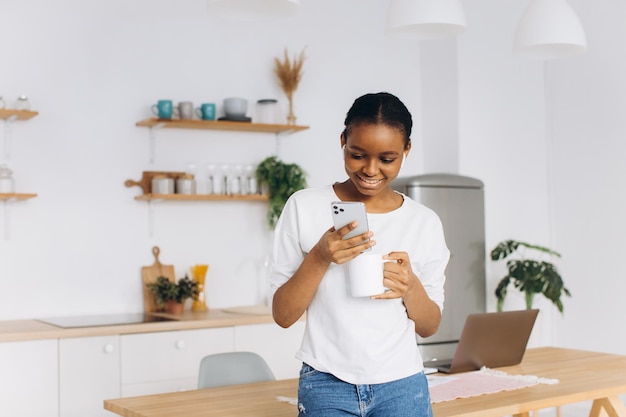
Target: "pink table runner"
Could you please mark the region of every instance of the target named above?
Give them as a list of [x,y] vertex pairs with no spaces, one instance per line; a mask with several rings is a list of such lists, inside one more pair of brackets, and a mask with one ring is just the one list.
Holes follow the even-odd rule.
[[431,375],[428,376],[430,394],[432,403],[440,402],[498,392],[523,388],[542,383],[545,384],[555,384],[560,381],[553,379],[542,378],[531,375],[511,375],[498,371],[483,367],[481,370],[472,372],[456,374],[447,376]]

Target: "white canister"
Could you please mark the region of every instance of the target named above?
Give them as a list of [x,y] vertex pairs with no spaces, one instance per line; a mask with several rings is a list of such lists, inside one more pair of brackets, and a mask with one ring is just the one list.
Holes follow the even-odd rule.
[[176,194],[196,194],[196,182],[193,175],[189,174],[184,174],[177,178],[176,183]]
[[12,172],[4,163],[0,167],[0,193],[15,193],[15,181],[12,176]]
[[166,175],[156,175],[152,178],[151,185],[151,194],[174,194],[174,180]]
[[262,99],[257,101],[256,108],[256,123],[267,124],[277,124],[277,100],[273,99]]

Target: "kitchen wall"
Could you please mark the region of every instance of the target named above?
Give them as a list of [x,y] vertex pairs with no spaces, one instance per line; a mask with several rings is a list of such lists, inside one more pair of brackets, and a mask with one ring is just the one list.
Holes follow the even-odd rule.
[[[6,40],[0,70],[0,93],[8,100],[27,93],[39,117],[12,125],[12,158],[3,160],[14,170],[20,192],[38,192],[39,198],[9,205],[10,238],[0,240],[1,319],[141,310],[140,266],[152,264],[151,246],[160,245],[162,262],[174,264],[180,277],[192,263],[209,262],[207,298],[211,308],[258,302],[257,284],[270,235],[264,223],[265,207],[260,203],[201,202],[148,204],[132,199],[140,190],[122,186],[127,178],[139,179],[143,170],[183,169],[192,162],[203,166],[210,162],[255,163],[277,150],[282,159],[303,165],[312,186],[343,179],[338,139],[345,113],[354,98],[365,92],[385,90],[398,94],[414,113],[416,125],[413,148],[402,175],[441,171],[473,176],[485,182],[487,251],[503,239],[512,238],[550,246],[564,254],[557,263],[573,296],[566,300],[563,316],[539,299],[542,315],[533,343],[626,353],[626,337],[615,331],[626,308],[621,300],[626,284],[618,277],[626,225],[622,215],[626,201],[619,179],[624,177],[624,85],[625,6],[617,0],[603,0],[592,5],[580,0],[569,0],[586,27],[590,52],[579,57],[545,63],[511,55],[513,33],[527,1],[464,0],[469,29],[457,39],[422,42],[390,39],[383,36],[386,0],[303,1],[300,13],[290,20],[231,24],[208,15],[204,0],[71,1],[0,0],[0,27]],[[221,132],[159,131],[156,136],[156,162],[148,163],[149,131],[134,124],[150,116],[149,105],[160,99],[221,102],[226,96],[241,95],[251,100],[275,96],[286,104],[272,74],[272,60],[287,47],[292,54],[306,48],[305,74],[295,99],[297,123],[312,126],[307,131],[277,139],[272,135]],[[487,262],[488,309],[494,310],[493,289],[504,273],[504,264]],[[521,307],[523,298],[511,290],[507,308]]]
[[[622,181],[626,174],[624,133],[626,126],[624,116],[626,60],[623,53],[626,31],[622,23],[626,15],[626,5],[619,1],[607,0],[591,3],[580,0],[568,0],[585,27],[589,45],[588,53],[573,58],[543,63],[511,56],[510,51],[515,26],[526,5],[527,1],[499,2],[484,0],[463,0],[468,19],[468,31],[458,39],[460,172],[485,180],[488,251],[503,239],[511,238],[547,245],[562,253],[562,258],[556,262],[573,297],[564,299],[565,310],[562,316],[545,301],[536,303],[542,309],[539,342],[569,347],[626,354],[626,337],[619,331],[626,309],[623,299],[626,283],[621,278],[621,253],[626,245],[624,216],[626,197]],[[494,307],[493,289],[504,272],[503,264],[488,261],[488,299]],[[524,305],[521,294],[511,292],[508,308]]]
[[626,47],[626,29],[622,23],[626,14],[626,4],[618,1],[604,1],[599,5],[577,0],[575,4],[580,11],[585,24],[590,27],[589,33],[590,53],[570,68],[563,63],[548,72],[553,122],[552,128],[551,157],[554,166],[552,180],[554,200],[556,243],[572,262],[564,263],[564,271],[571,280],[571,290],[576,294],[568,305],[575,305],[557,326],[557,339],[564,345],[626,354],[626,336],[620,331],[622,318],[626,316],[626,305],[623,300],[626,289],[626,282],[622,277],[622,258],[626,242],[626,190],[623,183],[626,176],[626,140],[626,121],[624,114],[626,99],[626,58],[619,52]]
[[[364,93],[385,90],[398,94],[420,119],[419,50],[417,43],[383,37],[386,2],[375,2],[364,8],[361,1],[304,1],[298,16],[288,20],[248,23],[222,21],[209,14],[205,0],[100,0],[20,1],[0,0],[0,29],[6,42],[0,67],[0,94],[9,102],[26,93],[39,115],[28,122],[13,123],[10,159],[2,158],[14,172],[18,191],[38,193],[37,198],[0,207],[0,219],[7,218],[10,236],[5,240],[5,223],[0,221],[0,281],[3,288],[0,305],[0,319],[142,311],[140,267],[153,264],[152,246],[161,247],[160,262],[174,265],[180,278],[193,263],[208,263],[207,294],[209,308],[253,304],[260,300],[258,288],[270,236],[265,220],[265,204],[257,202],[184,202],[146,203],[133,200],[140,190],[123,186],[126,179],[139,179],[143,170],[186,170],[191,162],[202,168],[211,163],[256,163],[276,152],[285,161],[298,163],[306,170],[310,186],[327,184],[344,178],[339,143],[345,114],[354,99]],[[218,113],[225,96],[244,96],[250,101],[252,116],[256,99],[272,97],[279,99],[283,111],[288,106],[272,72],[274,57],[282,58],[285,47],[292,56],[305,48],[304,76],[294,98],[298,124],[310,126],[309,130],[289,136],[212,131],[161,130],[156,133],[155,162],[149,163],[149,131],[134,124],[151,116],[150,105],[162,99],[218,102]],[[409,176],[421,171],[420,133],[417,129],[413,154],[407,159],[404,172]]]
[[[501,240],[514,239],[553,247],[550,219],[548,165],[546,143],[546,106],[543,63],[512,55],[512,46],[516,25],[526,6],[526,1],[500,2],[470,0],[464,3],[468,21],[468,30],[458,39],[459,117],[460,171],[483,180],[485,184],[485,205],[487,253],[487,294],[488,310],[495,310],[495,289],[499,281],[506,274],[505,261],[493,262],[489,259],[489,253]],[[541,297],[537,297],[536,304],[542,310],[531,338],[531,345],[555,344],[554,323],[555,310]],[[506,309],[525,308],[524,295],[511,287],[505,305]]]

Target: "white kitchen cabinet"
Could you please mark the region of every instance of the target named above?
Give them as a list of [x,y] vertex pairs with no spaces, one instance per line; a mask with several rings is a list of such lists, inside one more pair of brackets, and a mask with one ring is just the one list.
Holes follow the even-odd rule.
[[297,378],[301,367],[301,361],[295,359],[295,354],[300,347],[306,321],[302,320],[295,323],[290,327],[286,329],[282,328],[274,323],[247,325],[235,326],[235,351],[251,351],[259,354],[264,358],[272,370],[277,379]]
[[193,389],[197,387],[198,370],[201,359],[208,354],[234,351],[234,335],[232,326],[220,328],[121,335],[121,395],[125,397]]
[[[46,327],[46,339],[16,341],[8,340],[0,342],[0,416],[23,417],[85,417],[112,416],[102,407],[104,399],[196,389],[200,361],[207,354],[236,351],[253,351],[265,358],[278,379],[297,377],[301,364],[293,357],[299,347],[305,322],[299,322],[284,330],[269,320],[260,323],[257,315],[252,315],[250,320],[236,320],[240,315],[215,315],[224,327],[197,327],[195,322],[180,322],[181,330],[153,331],[147,326],[137,325],[137,333],[119,333],[116,328],[99,327],[100,333],[93,327],[83,334],[79,331],[60,329],[57,336]],[[6,335],[14,337],[15,324],[10,323]],[[23,333],[32,336],[34,332],[28,330],[29,323]],[[233,322],[224,323],[225,318],[230,318]],[[41,323],[36,323],[35,328],[42,327]]]
[[0,343],[0,414],[4,416],[17,417],[58,417],[58,343],[57,339],[47,339],[43,340]]
[[59,417],[110,416],[111,414],[103,409],[103,400],[120,397],[120,335],[109,335],[93,337],[69,338],[59,340]]

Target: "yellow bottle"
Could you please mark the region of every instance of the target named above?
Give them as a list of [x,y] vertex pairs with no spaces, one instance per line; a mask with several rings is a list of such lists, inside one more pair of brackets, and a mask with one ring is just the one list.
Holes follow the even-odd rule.
[[206,303],[205,296],[204,287],[206,275],[209,266],[205,264],[198,264],[191,267],[191,270],[193,278],[198,284],[198,295],[194,297],[192,305],[191,310],[195,312],[208,310]]

